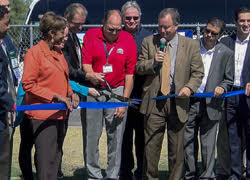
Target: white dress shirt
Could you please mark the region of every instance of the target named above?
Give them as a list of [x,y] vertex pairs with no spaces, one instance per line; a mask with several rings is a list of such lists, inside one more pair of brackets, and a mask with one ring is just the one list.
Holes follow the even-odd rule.
[[242,80],[241,76],[243,68],[244,61],[247,49],[248,41],[249,43],[250,33],[247,38],[243,41],[240,41],[237,36],[237,38],[235,44],[235,71],[234,86],[242,87]]
[[202,80],[202,82],[200,86],[197,91],[197,93],[203,93],[205,88],[208,76],[208,75],[210,68],[213,56],[215,51],[215,47],[211,48],[213,49],[207,50],[206,50],[201,40],[201,47],[200,52],[202,59],[202,60],[204,67],[204,76]]

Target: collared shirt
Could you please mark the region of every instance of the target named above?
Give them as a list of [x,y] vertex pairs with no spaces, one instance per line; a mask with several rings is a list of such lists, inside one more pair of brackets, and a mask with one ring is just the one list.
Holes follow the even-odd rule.
[[137,29],[132,35],[136,43],[137,49],[137,56],[139,56],[141,49],[141,44],[144,38],[152,34],[153,33],[140,26],[137,28]]
[[[26,93],[24,103],[30,105],[44,103],[52,103],[53,98],[55,94],[67,97],[73,92],[69,84],[69,75],[67,63],[62,52],[51,51],[46,43],[42,39],[39,43],[28,50],[24,58],[24,69],[22,81],[23,88]],[[67,112],[64,110],[45,110],[43,111],[24,111],[30,119],[45,120],[50,119],[54,120],[59,119],[67,119]]]
[[[107,48],[107,52],[110,52],[111,48],[114,48],[108,57],[108,64],[112,66],[113,72],[105,74],[105,78],[109,83],[112,88],[118,87],[119,86],[123,86],[125,83],[125,74],[133,74],[135,67],[137,59],[137,51],[135,42],[132,36],[127,32],[121,31],[117,40],[113,44],[109,44],[106,40],[103,35],[102,28],[95,28],[88,30],[84,38],[84,44],[82,48],[82,56],[83,64],[91,64],[94,72],[103,73],[103,66],[107,65],[107,60],[104,45],[105,42]],[[106,83],[100,84],[106,86]]]
[[202,80],[202,82],[200,86],[197,91],[199,93],[203,93],[206,85],[209,72],[211,65],[211,64],[215,50],[215,47],[211,48],[213,49],[207,50],[206,50],[204,46],[202,40],[201,43],[201,47],[200,52],[202,59],[202,60],[204,67],[204,76]]
[[238,86],[241,87],[242,85],[242,78],[241,76],[243,68],[245,56],[246,55],[247,47],[250,37],[250,32],[248,36],[244,41],[240,41],[237,36],[237,38],[235,44],[235,71],[234,86]]
[[176,32],[176,34],[172,40],[170,41],[169,42],[169,48],[171,59],[171,64],[170,79],[171,92],[174,92],[175,91],[174,84],[174,74],[175,64],[177,52],[178,42],[178,35]]

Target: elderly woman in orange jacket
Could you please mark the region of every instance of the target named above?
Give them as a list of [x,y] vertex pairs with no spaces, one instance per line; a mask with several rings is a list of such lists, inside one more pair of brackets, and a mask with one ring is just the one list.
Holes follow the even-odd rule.
[[[24,60],[24,69],[22,81],[23,88],[26,93],[25,98],[25,104],[31,105],[43,103],[48,103],[61,102],[66,104],[68,110],[57,110],[35,111],[25,111],[25,129],[30,131],[31,137],[23,137],[26,138],[33,138],[26,144],[31,146],[35,143],[35,162],[38,180],[57,180],[58,163],[59,165],[58,156],[58,143],[62,140],[60,140],[63,129],[64,122],[68,117],[68,111],[71,111],[73,107],[77,107],[79,102],[79,97],[72,92],[69,82],[68,66],[61,50],[55,47],[63,42],[65,37],[64,31],[66,27],[66,22],[64,18],[56,15],[52,12],[47,12],[42,18],[40,22],[40,30],[43,36],[42,40],[36,45],[29,49],[26,54]],[[33,180],[33,177],[28,178]]]

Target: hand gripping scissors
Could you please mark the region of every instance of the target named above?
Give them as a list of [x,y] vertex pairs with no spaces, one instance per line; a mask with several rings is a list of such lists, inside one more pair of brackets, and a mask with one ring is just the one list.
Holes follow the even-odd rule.
[[135,108],[138,108],[134,105],[137,104],[139,104],[139,102],[135,101],[132,99],[122,96],[118,95],[113,92],[111,87],[108,81],[104,78],[104,82],[105,82],[107,86],[107,91],[111,94],[107,94],[101,93],[102,95],[105,94],[103,95],[110,97],[108,98],[113,98],[118,100],[122,102],[126,102],[130,104],[128,105],[131,106]]

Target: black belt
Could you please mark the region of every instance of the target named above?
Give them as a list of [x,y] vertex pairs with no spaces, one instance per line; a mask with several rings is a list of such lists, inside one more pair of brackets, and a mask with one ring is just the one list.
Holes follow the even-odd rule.
[[237,86],[233,86],[232,89],[232,91],[243,90],[244,90],[244,87]]

